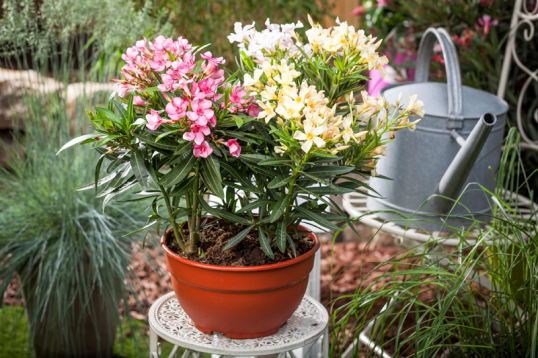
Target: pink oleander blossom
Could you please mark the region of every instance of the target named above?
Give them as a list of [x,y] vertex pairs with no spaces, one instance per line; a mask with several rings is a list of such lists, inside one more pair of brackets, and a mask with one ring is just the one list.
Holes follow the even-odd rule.
[[229,139],[226,145],[229,147],[230,155],[231,155],[235,157],[239,157],[241,152],[241,148],[236,139]]
[[172,38],[166,38],[162,35],[158,35],[155,39],[154,43],[149,43],[150,48],[152,51],[159,52],[163,52],[166,50],[170,51],[174,49],[173,48],[174,42]]
[[152,70],[156,71],[157,72],[161,72],[165,70],[169,61],[169,57],[167,53],[163,51],[159,51],[161,52],[155,52],[152,60],[149,60],[149,64]]
[[176,121],[178,121],[186,116],[186,111],[188,107],[189,102],[188,98],[182,98],[176,97],[172,99],[172,102],[168,103],[165,108],[166,111],[171,120]]
[[146,127],[152,131],[155,131],[161,124],[166,123],[166,122],[167,121],[160,117],[159,113],[151,108],[151,113],[146,115],[146,119],[147,121]]
[[366,8],[364,6],[360,5],[353,9],[352,14],[352,15],[356,16],[360,16],[366,13]]
[[247,110],[247,114],[251,117],[255,117],[256,118],[261,111],[261,109],[256,104],[252,103],[248,106]]
[[134,86],[126,83],[117,83],[117,86],[116,91],[119,97],[126,98],[128,98],[134,88]]
[[207,141],[202,142],[204,143],[198,144],[193,144],[194,152],[194,156],[196,157],[200,157],[207,158],[213,152],[213,148],[207,143]]
[[184,133],[183,138],[184,139],[188,141],[193,141],[197,144],[201,144],[204,140],[206,136],[210,134],[210,128],[206,125],[200,126],[196,124],[195,124],[190,127],[190,130],[192,131]]
[[247,96],[247,91],[243,89],[242,88],[242,87],[238,85],[233,87],[229,96],[230,103],[235,104],[239,109],[243,108],[242,104],[244,104],[248,99],[243,97]]
[[497,26],[499,22],[498,20],[492,20],[490,15],[486,14],[485,14],[482,16],[483,17],[478,19],[479,24],[484,27],[484,33],[487,34],[489,33],[492,25],[495,26]]
[[147,52],[146,42],[147,42],[145,38],[144,39],[137,41],[135,46],[134,47],[137,51],[142,52]]
[[136,60],[139,52],[135,47],[131,47],[127,49],[125,54],[122,55],[122,60],[128,62],[132,62]]
[[211,101],[203,99],[196,98],[191,101],[191,111],[187,112],[187,115],[191,121],[195,122],[200,125],[206,125],[210,119],[214,116],[214,111],[211,109],[212,103]]
[[139,96],[134,96],[133,100],[133,104],[139,106],[145,106],[146,104],[146,102]]

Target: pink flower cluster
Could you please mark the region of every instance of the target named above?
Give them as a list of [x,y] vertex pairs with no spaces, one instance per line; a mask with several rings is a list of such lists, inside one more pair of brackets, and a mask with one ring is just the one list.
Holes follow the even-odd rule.
[[[144,39],[136,42],[135,46],[128,48],[122,58],[126,63],[122,69],[123,80],[112,80],[118,83],[117,94],[125,99],[134,91],[133,103],[138,106],[148,106],[149,112],[146,116],[148,130],[155,131],[164,123],[183,131],[183,139],[193,142],[194,156],[206,158],[214,151],[208,140],[216,142],[210,128],[216,126],[218,114],[229,113],[246,112],[250,115],[257,115],[259,108],[253,103],[253,99],[241,85],[230,87],[221,85],[224,81],[224,70],[217,67],[226,61],[221,57],[214,58],[211,52],[200,54],[201,60],[197,61],[191,45],[187,40],[180,37],[175,41],[162,35],[157,37],[153,43]],[[168,101],[163,109],[158,101],[152,101],[150,95],[142,90],[152,87],[155,92],[155,87],[162,93],[162,97]],[[239,156],[241,149],[236,140],[229,140],[227,144],[231,155]],[[227,99],[222,97],[228,92]]]

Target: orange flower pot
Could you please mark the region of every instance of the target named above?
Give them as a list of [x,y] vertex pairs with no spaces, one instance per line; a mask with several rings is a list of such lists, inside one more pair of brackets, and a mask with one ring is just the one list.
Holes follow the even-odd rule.
[[[270,335],[277,332],[298,307],[307,288],[309,274],[313,267],[315,254],[321,244],[316,234],[309,233],[316,245],[308,252],[292,260],[275,264],[246,267],[232,267],[203,264],[185,259],[172,252],[166,245],[164,235],[161,241],[161,245],[166,255],[166,263],[170,272],[174,291],[179,303],[198,329],[205,333],[219,332],[230,338],[239,339],[255,338]],[[299,226],[300,230],[308,231],[305,227]]]

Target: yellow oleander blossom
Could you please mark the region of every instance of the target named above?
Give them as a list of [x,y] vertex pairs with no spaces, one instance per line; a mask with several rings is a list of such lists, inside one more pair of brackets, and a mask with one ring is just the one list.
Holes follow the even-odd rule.
[[305,141],[301,146],[301,148],[305,153],[309,152],[313,144],[315,143],[317,147],[321,148],[325,146],[325,142],[322,138],[318,137],[324,133],[325,127],[323,126],[318,127],[314,127],[314,124],[310,121],[304,121],[303,126],[304,124],[304,133],[300,131],[296,131],[293,138],[298,140]]
[[282,117],[288,120],[293,119],[301,119],[302,115],[301,111],[304,106],[303,104],[295,101],[289,96],[285,96],[283,103],[279,103],[275,111]]
[[269,102],[267,102],[257,101],[258,104],[262,110],[259,114],[257,118],[261,119],[265,118],[265,122],[268,123],[276,114],[274,110],[274,106]]

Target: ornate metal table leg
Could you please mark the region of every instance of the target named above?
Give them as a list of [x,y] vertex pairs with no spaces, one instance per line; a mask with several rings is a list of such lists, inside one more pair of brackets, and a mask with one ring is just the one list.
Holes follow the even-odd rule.
[[329,356],[329,334],[328,325],[323,335],[322,343],[323,349],[323,358],[328,358]]
[[150,345],[149,343],[150,352],[149,357],[152,358],[159,358],[160,356],[159,348],[158,337],[157,333],[150,326]]

